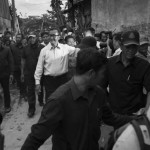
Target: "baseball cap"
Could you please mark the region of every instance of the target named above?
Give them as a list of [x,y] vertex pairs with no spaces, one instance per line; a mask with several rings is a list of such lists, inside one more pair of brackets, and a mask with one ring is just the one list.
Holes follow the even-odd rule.
[[147,44],[149,44],[149,40],[147,36],[143,35],[141,35],[140,38],[140,45]]
[[139,45],[140,44],[140,40],[139,37],[140,39],[139,32],[135,30],[131,31],[127,31],[123,32],[121,39],[124,46],[125,44],[125,46],[132,45]]

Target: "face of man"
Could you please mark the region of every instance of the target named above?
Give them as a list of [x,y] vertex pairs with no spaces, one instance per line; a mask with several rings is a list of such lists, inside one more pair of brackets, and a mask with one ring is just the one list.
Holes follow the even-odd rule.
[[31,37],[31,44],[35,44],[37,39],[36,37]]
[[120,42],[116,40],[114,36],[113,39],[113,46],[116,51],[120,46],[119,43]]
[[139,48],[139,52],[146,56],[147,56],[148,48],[148,44],[142,44],[144,45],[140,45]]
[[57,45],[60,38],[59,32],[56,30],[51,30],[50,33],[50,40],[51,44],[56,46]]
[[131,60],[135,57],[135,55],[137,52],[139,46],[134,44],[132,44],[127,46],[123,45],[122,46],[122,52],[126,59]]
[[6,39],[10,39],[11,38],[11,34],[9,33],[8,33],[5,35]]
[[102,42],[106,42],[107,40],[107,36],[104,32],[103,34],[102,32],[101,39]]
[[42,37],[42,39],[46,45],[50,42],[50,38],[48,34],[44,34]]
[[106,67],[107,66],[104,66],[100,68],[98,72],[95,72],[93,69],[89,75],[89,80],[90,84],[89,85],[93,87],[100,83],[101,83],[104,78]]
[[17,34],[19,35],[16,36],[16,43],[20,43],[22,39],[22,35]]
[[67,44],[70,46],[74,47],[75,46],[75,42],[73,38],[69,38],[67,41]]

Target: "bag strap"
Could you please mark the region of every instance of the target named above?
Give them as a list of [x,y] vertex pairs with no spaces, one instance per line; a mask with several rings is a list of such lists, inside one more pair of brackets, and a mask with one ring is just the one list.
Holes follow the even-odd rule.
[[140,149],[143,150],[144,150],[145,145],[144,147],[144,141],[142,132],[138,123],[136,120],[132,120],[134,121],[131,121],[131,123],[135,130],[139,141]]

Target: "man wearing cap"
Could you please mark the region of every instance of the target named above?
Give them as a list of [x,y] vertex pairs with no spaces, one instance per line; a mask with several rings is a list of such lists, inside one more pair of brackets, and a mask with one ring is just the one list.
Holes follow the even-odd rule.
[[148,61],[147,54],[148,56],[148,51],[149,41],[148,37],[144,35],[141,35],[140,38],[140,46],[136,55],[137,56]]
[[49,96],[52,93],[62,84],[64,84],[68,79],[68,74],[67,76],[68,70],[68,62],[69,56],[76,56],[76,55],[79,50],[74,47],[69,46],[65,44],[61,44],[58,42],[60,38],[60,33],[58,29],[51,29],[50,34],[50,42],[47,46],[42,49],[39,57],[35,73],[34,78],[35,76],[36,84],[36,91],[39,93],[41,89],[40,84],[42,74],[44,74],[44,84],[46,92],[46,101]]
[[[122,52],[120,55],[116,56],[110,58],[107,66],[105,79],[104,79],[102,84],[101,84],[105,89],[109,86],[108,100],[110,104],[110,105],[114,112],[122,114],[127,114],[129,115],[134,113],[146,105],[146,109],[148,107],[150,99],[150,64],[146,61],[136,56],[135,56],[139,47],[139,33],[136,31],[127,31],[122,34],[121,43],[121,48]],[[147,106],[146,103],[143,97],[143,86],[145,87],[148,93],[147,94]]]
[[[39,55],[41,50],[44,46],[38,43],[38,42],[37,38],[35,34],[31,34],[33,35],[29,35],[30,40],[31,38],[31,43],[25,48],[24,48],[22,56],[22,61],[21,74],[22,82],[24,79],[26,83],[28,88],[28,102],[29,106],[28,113],[28,117],[33,117],[35,112],[36,97],[35,94],[35,83],[34,74],[36,67]],[[40,106],[43,106],[43,97],[39,95],[38,98],[38,99]]]

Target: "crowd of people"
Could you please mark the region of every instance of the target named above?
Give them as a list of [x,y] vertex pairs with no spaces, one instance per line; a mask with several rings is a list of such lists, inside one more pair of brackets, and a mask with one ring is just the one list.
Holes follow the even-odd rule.
[[[4,94],[4,103],[5,113],[11,112],[11,100],[9,88],[10,83],[16,83],[20,93],[20,100],[24,99],[29,105],[27,117],[31,118],[35,115],[36,107],[36,93],[38,96],[38,100],[40,107],[44,106],[38,123],[32,126],[31,131],[21,149],[22,150],[36,150],[45,142],[47,138],[53,135],[52,141],[54,150],[99,150],[98,141],[100,137],[100,127],[102,122],[112,126],[116,129],[139,117],[137,116],[145,113],[150,120],[149,108],[150,102],[150,69],[149,40],[146,35],[140,35],[138,31],[134,30],[119,32],[115,33],[104,31],[96,34],[94,29],[90,27],[83,32],[83,38],[78,40],[73,30],[69,31],[65,28],[61,33],[58,28],[53,28],[49,31],[42,32],[39,38],[33,31],[25,39],[21,33],[16,35],[15,41],[10,40],[11,32],[7,31],[0,40],[0,81]],[[115,145],[113,150],[125,150],[130,148],[125,144],[120,144],[123,148]],[[148,141],[150,142],[150,135]]]

